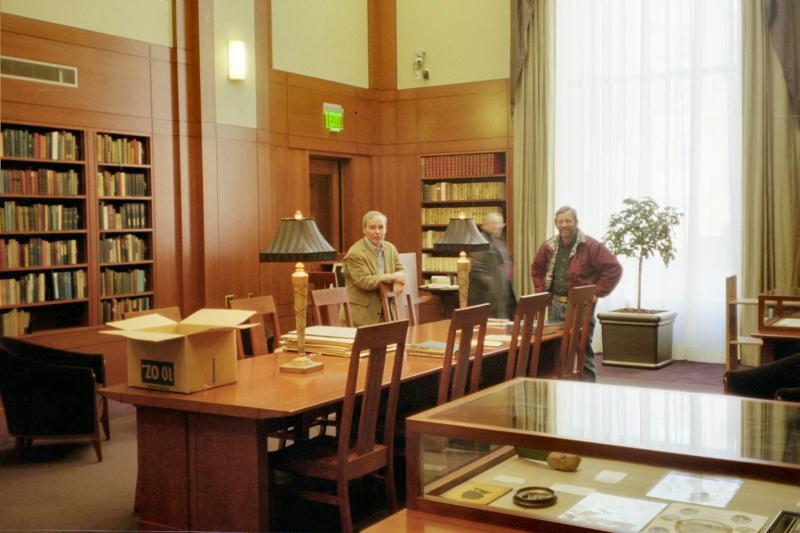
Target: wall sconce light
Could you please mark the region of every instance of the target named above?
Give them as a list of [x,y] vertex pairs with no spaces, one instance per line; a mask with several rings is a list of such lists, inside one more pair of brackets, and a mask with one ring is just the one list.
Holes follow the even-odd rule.
[[425,63],[426,51],[420,51],[415,53],[415,60],[413,66],[414,71],[416,79],[421,79],[428,80],[430,76],[430,69],[425,67]]
[[231,80],[244,80],[246,75],[247,56],[246,51],[246,46],[244,41],[236,40],[228,41],[228,78]]

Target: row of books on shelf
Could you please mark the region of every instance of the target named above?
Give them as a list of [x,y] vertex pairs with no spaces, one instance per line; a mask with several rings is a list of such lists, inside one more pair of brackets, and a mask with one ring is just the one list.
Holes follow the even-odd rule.
[[13,309],[10,311],[2,314],[2,319],[0,322],[0,336],[20,336],[29,332],[30,322],[30,313],[17,309]]
[[0,147],[0,156],[7,157],[17,157],[59,160],[79,160],[79,141],[75,134],[69,131],[60,131],[40,132],[14,128],[3,128],[2,133],[2,147]]
[[485,176],[503,174],[505,170],[505,159],[503,153],[479,153],[477,154],[459,154],[423,157],[421,161],[423,178],[437,177]]
[[117,237],[100,239],[100,261],[105,263],[110,262],[142,261],[147,258],[147,248],[146,241],[131,234],[127,234]]
[[51,241],[39,238],[32,238],[20,243],[17,239],[0,240],[0,268],[13,268],[60,265],[73,265],[78,263],[78,244],[76,239]]
[[98,173],[97,180],[98,196],[148,196],[147,176],[143,173],[135,173],[102,171]]
[[128,164],[146,164],[145,157],[145,147],[141,140],[137,139],[121,138],[115,138],[107,134],[102,134],[98,133],[96,136],[96,149],[97,161],[101,163]]
[[124,318],[124,314],[128,312],[148,310],[152,308],[152,299],[148,296],[142,297],[127,298],[104,300],[101,303],[101,317],[103,323],[115,320],[119,320]]
[[140,229],[148,227],[147,212],[147,206],[143,203],[126,203],[118,206],[113,204],[101,202],[100,209],[100,228],[104,230],[125,229]]
[[422,201],[453,201],[476,200],[505,200],[505,183],[498,181],[488,181],[486,182],[470,182],[466,183],[452,182],[441,182],[430,184],[423,184],[422,197]]
[[434,244],[441,240],[445,232],[441,230],[427,230],[422,232],[421,239],[421,244],[422,248],[433,248]]
[[101,288],[101,296],[111,296],[115,294],[142,293],[147,291],[147,272],[143,269],[133,269],[125,271],[120,271],[109,268],[104,268],[101,272]]
[[42,195],[57,196],[80,195],[80,182],[79,175],[75,170],[61,171],[50,169],[3,169],[0,173],[0,194]]
[[457,272],[457,257],[449,257],[433,256],[429,254],[422,254],[422,271],[443,272]]
[[31,273],[15,278],[0,279],[0,305],[30,304],[51,301],[78,299],[86,297],[86,273],[83,269],[74,271],[60,271]]
[[61,204],[47,204],[19,205],[14,201],[5,201],[0,209],[0,231],[49,231],[72,230],[80,228],[80,219],[78,207],[67,207]]
[[429,224],[444,225],[448,224],[451,218],[458,218],[462,212],[467,218],[474,218],[476,223],[480,225],[483,221],[486,215],[492,212],[497,212],[499,208],[492,206],[477,207],[471,206],[463,207],[439,207],[423,208],[421,211],[421,220],[422,224]]

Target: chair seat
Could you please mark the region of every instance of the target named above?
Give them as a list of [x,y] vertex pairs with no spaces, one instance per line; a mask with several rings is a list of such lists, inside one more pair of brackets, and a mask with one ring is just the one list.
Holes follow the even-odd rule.
[[[269,457],[277,470],[287,470],[299,475],[334,480],[338,477],[338,438],[329,436],[321,436],[316,438],[299,442],[276,452]],[[362,467],[348,472],[348,479],[355,479],[375,470],[386,462],[388,448],[384,445],[376,443],[370,452],[358,455],[352,451],[348,454],[348,459],[354,459],[358,458],[363,461]],[[375,460],[365,460],[371,455]]]

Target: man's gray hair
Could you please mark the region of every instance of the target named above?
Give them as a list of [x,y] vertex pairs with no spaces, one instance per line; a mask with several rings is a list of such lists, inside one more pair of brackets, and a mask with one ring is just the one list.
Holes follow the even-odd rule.
[[566,205],[561,207],[555,212],[554,219],[558,217],[559,215],[564,213],[569,212],[571,213],[576,223],[578,222],[578,219],[577,212],[573,207]]
[[385,226],[388,222],[386,215],[379,211],[375,210],[371,210],[364,215],[362,219],[362,228],[366,228],[368,224],[369,220],[375,217],[381,217],[383,220]]

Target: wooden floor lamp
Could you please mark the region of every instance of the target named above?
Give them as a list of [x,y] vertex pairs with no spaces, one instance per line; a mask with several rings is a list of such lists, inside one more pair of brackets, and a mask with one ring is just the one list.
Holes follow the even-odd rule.
[[298,209],[293,218],[282,218],[277,234],[265,251],[260,253],[260,262],[296,262],[295,270],[292,276],[292,282],[294,297],[294,308],[297,334],[298,356],[280,367],[281,371],[300,373],[322,370],[323,364],[308,357],[305,351],[305,339],[308,275],[304,269],[303,261],[315,261],[332,260],[336,258],[336,250],[325,240],[313,219],[304,217]]

